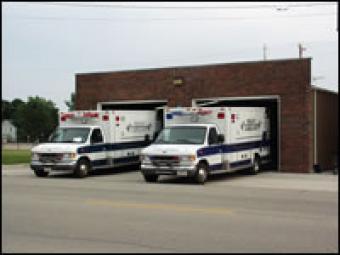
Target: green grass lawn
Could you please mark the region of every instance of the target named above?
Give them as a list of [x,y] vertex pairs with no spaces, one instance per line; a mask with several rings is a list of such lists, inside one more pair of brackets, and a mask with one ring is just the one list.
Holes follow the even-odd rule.
[[2,164],[4,165],[17,164],[30,163],[31,157],[31,151],[29,150],[2,150]]

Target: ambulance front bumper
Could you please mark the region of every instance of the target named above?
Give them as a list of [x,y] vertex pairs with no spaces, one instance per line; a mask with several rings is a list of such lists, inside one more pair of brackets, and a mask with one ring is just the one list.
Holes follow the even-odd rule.
[[77,165],[77,161],[71,161],[55,163],[43,163],[39,161],[32,161],[30,165],[31,169],[34,170],[42,170],[42,169],[46,171],[53,170],[63,170],[72,172],[76,169]]
[[195,165],[185,166],[157,166],[150,164],[142,164],[141,167],[141,172],[145,175],[169,175],[188,176],[194,176],[196,172],[196,168],[197,169]]

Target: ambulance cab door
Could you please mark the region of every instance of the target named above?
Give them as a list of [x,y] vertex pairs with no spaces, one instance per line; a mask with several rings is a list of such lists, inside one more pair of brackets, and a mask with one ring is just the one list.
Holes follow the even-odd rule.
[[107,151],[104,142],[104,138],[103,131],[99,128],[94,128],[91,135],[90,140],[93,152],[91,156],[91,160],[94,167],[104,167],[108,165],[107,158]]
[[218,170],[222,168],[222,164],[223,160],[222,155],[223,157],[223,150],[221,142],[219,140],[219,136],[216,127],[210,127],[208,135],[208,143],[212,153],[211,154],[209,157],[209,162],[210,168],[213,172],[213,170]]

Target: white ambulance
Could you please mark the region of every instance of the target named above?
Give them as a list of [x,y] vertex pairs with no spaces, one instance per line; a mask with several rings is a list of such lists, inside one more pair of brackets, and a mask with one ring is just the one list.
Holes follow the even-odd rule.
[[192,107],[182,108],[167,108],[165,111],[165,126],[156,139],[151,145],[143,149],[141,153],[141,171],[144,177],[147,182],[153,182],[157,181],[159,175],[172,175],[193,177],[199,183],[204,183],[209,174],[225,172],[230,172],[241,169],[250,168],[252,173],[256,174],[264,163],[270,161],[270,145],[269,120],[264,107]]
[[149,144],[156,131],[156,111],[138,111],[118,110],[116,111],[83,111],[61,112],[59,117],[60,119],[60,125],[51,136],[48,143],[39,144],[32,149],[32,153],[31,168],[38,177],[45,177],[52,171],[60,171],[65,170],[73,173],[79,177],[85,177],[92,170],[140,163],[140,150]]

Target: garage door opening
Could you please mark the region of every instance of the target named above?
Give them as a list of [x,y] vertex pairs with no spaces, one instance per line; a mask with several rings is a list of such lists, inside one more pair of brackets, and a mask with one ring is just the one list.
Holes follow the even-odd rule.
[[164,120],[163,116],[164,112],[164,108],[167,104],[167,100],[123,100],[125,101],[121,101],[101,102],[97,103],[97,110],[132,110],[136,111],[147,110],[155,110],[157,111],[156,118],[157,123],[156,126],[158,131],[164,127]]
[[280,107],[280,100],[279,96],[267,96],[263,97],[232,97],[218,98],[214,98],[192,99],[192,106],[199,106],[210,107],[223,106],[252,107],[265,107],[270,120],[270,125],[271,139],[270,146],[271,162],[266,166],[272,170],[280,170],[280,114],[279,115]]
[[123,100],[125,101],[121,101],[101,102],[97,103],[97,110],[138,110],[153,110],[159,107],[166,106],[168,101],[164,100]]

